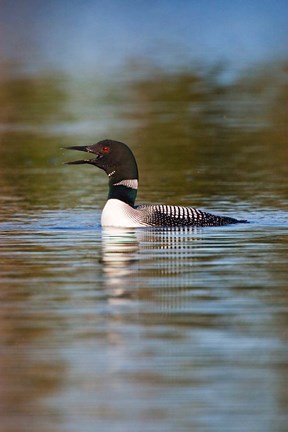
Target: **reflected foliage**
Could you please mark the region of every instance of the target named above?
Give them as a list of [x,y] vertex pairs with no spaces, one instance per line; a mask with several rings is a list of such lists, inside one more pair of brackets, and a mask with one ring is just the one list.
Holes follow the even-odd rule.
[[[157,182],[167,184],[167,175],[173,186],[177,185],[180,170],[188,182],[193,180],[193,194],[229,196],[231,184],[237,191],[240,198],[249,199],[255,195],[255,189],[250,186],[255,183],[269,194],[279,194],[287,199],[287,188],[281,188],[287,165],[287,141],[288,137],[287,116],[288,99],[287,76],[287,63],[259,65],[230,83],[222,82],[223,71],[220,67],[209,71],[185,71],[171,74],[165,71],[158,71],[156,75],[150,75],[135,82],[132,86],[137,102],[133,115],[140,120],[140,127],[136,131],[134,139],[141,145],[142,155],[148,168],[151,185],[156,181],[152,177],[158,174]],[[187,192],[187,186],[180,185],[176,195]],[[207,176],[210,176],[211,183],[207,184]]]
[[8,73],[0,77],[0,107],[1,105],[0,117],[1,123],[17,124],[21,123],[27,125],[35,124],[52,123],[57,122],[60,116],[63,120],[63,113],[62,108],[67,96],[65,88],[64,77],[58,74],[38,76],[13,76],[13,70]]
[[139,71],[128,67],[119,79],[111,77],[78,80],[55,73],[43,75],[16,75],[14,66],[2,68],[0,75],[0,154],[1,182],[11,191],[23,188],[27,174],[17,176],[8,169],[27,169],[39,167],[60,167],[53,174],[53,179],[39,175],[37,181],[30,182],[24,189],[28,200],[39,187],[41,191],[36,201],[43,199],[43,186],[48,192],[61,184],[69,184],[70,176],[66,167],[61,168],[59,147],[80,142],[89,142],[108,137],[128,142],[134,148],[140,167],[143,194],[138,198],[150,201],[154,199],[154,184],[159,184],[158,199],[180,197],[180,203],[187,204],[193,202],[198,205],[203,197],[214,197],[219,201],[219,195],[232,200],[249,200],[262,191],[262,201],[272,206],[281,206],[281,200],[288,198],[285,183],[288,151],[287,146],[288,131],[287,124],[288,91],[287,78],[287,61],[277,64],[266,64],[247,71],[233,81],[228,83],[223,80],[224,68],[220,66],[211,69],[187,68],[183,70],[171,71],[148,68]]

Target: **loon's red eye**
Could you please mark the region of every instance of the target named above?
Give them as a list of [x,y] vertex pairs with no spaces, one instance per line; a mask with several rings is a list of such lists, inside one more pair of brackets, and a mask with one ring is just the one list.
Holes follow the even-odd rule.
[[105,153],[106,154],[110,152],[110,147],[108,146],[103,146],[102,149],[102,153]]

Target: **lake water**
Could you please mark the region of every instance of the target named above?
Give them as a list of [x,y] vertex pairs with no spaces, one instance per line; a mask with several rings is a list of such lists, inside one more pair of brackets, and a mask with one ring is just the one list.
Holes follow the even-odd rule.
[[[0,330],[1,344],[0,377],[1,427],[4,432],[100,431],[105,432],[189,432],[286,432],[288,423],[287,292],[288,225],[287,200],[287,128],[284,118],[283,90],[278,74],[269,88],[269,101],[260,93],[256,71],[250,84],[240,83],[227,89],[191,74],[159,75],[155,73],[129,83],[95,82],[95,93],[91,86],[61,77],[42,77],[2,79],[2,101],[0,155],[0,236],[0,294]],[[91,144],[107,136],[127,142],[136,154],[140,172],[139,202],[160,202],[194,206],[217,213],[248,219],[250,223],[214,228],[192,229],[100,229],[100,217],[107,193],[107,178],[95,167],[62,165],[76,155],[60,150],[62,146]],[[255,93],[251,82],[257,82]]]

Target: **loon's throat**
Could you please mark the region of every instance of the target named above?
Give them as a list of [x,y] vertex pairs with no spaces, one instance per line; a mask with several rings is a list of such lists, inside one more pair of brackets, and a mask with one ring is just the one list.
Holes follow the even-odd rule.
[[112,184],[109,185],[109,190],[108,199],[117,199],[122,201],[126,203],[131,206],[134,206],[137,194],[138,186],[138,180],[136,179],[130,179],[126,180],[123,180],[119,182]]

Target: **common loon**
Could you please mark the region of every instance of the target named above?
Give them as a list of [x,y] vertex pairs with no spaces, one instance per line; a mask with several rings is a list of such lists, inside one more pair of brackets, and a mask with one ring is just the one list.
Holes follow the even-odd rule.
[[101,214],[101,225],[105,227],[188,227],[220,226],[248,221],[242,220],[238,220],[234,218],[214,215],[204,211],[190,207],[156,204],[147,204],[135,206],[135,202],[138,186],[138,170],[136,161],[132,152],[128,146],[121,142],[106,139],[90,146],[74,146],[66,147],[66,149],[76,150],[91,153],[96,156],[95,158],[79,160],[71,162],[67,162],[67,164],[89,164],[94,165],[105,171],[109,178],[109,190],[108,199]]

